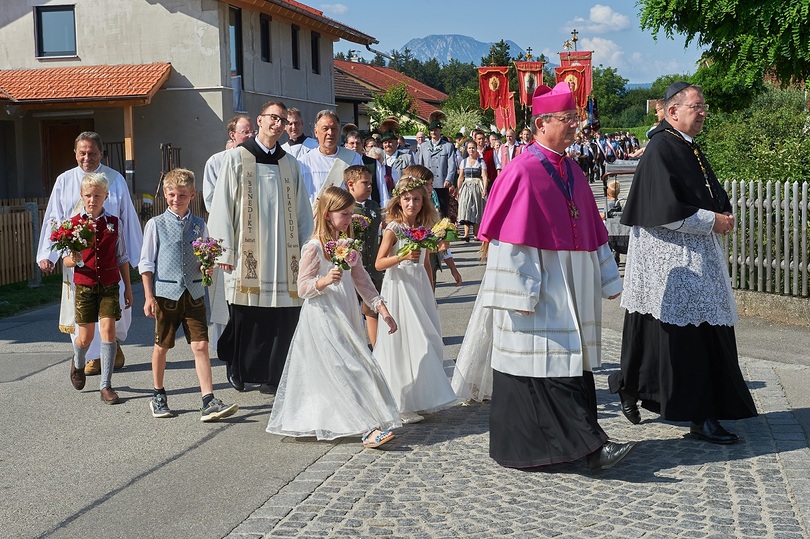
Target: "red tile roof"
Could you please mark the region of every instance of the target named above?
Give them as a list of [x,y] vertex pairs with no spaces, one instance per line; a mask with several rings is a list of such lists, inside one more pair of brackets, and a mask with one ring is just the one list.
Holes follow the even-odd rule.
[[355,43],[366,45],[378,43],[376,38],[323,15],[323,12],[295,0],[230,0],[222,2],[246,9],[284,18],[289,22],[305,25],[319,32]]
[[440,107],[441,102],[447,99],[448,95],[394,70],[389,68],[340,60],[333,60],[337,72],[341,72],[375,89],[376,93],[381,93],[396,85],[405,84],[409,92],[415,98],[415,107],[419,118],[427,121],[429,114]]
[[131,65],[104,65],[12,70],[0,70],[0,101],[10,101],[21,104],[33,104],[72,103],[86,101],[141,101],[147,104],[156,92],[169,77],[171,70],[171,64],[163,62],[149,64]]

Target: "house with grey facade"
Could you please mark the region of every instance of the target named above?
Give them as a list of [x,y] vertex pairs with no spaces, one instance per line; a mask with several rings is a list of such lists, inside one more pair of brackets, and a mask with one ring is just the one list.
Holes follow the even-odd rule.
[[223,149],[227,139],[225,123],[239,111],[255,116],[264,102],[278,100],[301,109],[303,118],[310,121],[318,110],[336,107],[333,62],[333,43],[341,39],[370,47],[377,39],[327,17],[320,11],[294,0],[6,0],[0,12],[0,118],[0,198],[48,196],[56,176],[76,164],[72,153],[74,137],[83,130],[96,130],[106,142],[111,165],[125,173],[133,193],[154,193],[166,160],[160,144],[172,146],[176,163],[197,172],[200,182],[205,161],[212,154]]

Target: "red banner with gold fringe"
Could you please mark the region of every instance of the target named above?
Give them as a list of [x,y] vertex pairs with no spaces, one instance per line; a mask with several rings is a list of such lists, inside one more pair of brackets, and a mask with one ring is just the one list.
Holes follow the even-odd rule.
[[509,85],[507,75],[508,67],[503,66],[478,67],[480,100],[480,105],[482,109],[487,109],[491,108],[496,110],[508,106]]
[[515,101],[514,96],[515,92],[509,92],[508,106],[495,109],[495,123],[498,130],[502,132],[508,129],[516,129]]
[[531,100],[534,92],[537,87],[543,84],[543,72],[544,62],[536,61],[515,61],[514,64],[516,68],[519,88],[519,96],[521,104],[525,106],[531,106]]
[[559,53],[560,57],[560,67],[577,66],[585,66],[585,95],[587,96],[592,93],[592,55],[593,51],[565,51]]
[[585,76],[586,66],[569,66],[565,67],[555,67],[556,83],[564,82],[568,83],[574,96],[578,111],[582,112],[587,104],[587,98],[588,94],[585,91]]

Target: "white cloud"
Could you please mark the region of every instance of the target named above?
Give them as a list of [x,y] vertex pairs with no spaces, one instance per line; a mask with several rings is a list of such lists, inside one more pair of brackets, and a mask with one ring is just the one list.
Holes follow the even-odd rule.
[[592,64],[596,66],[601,64],[606,67],[614,67],[620,75],[625,64],[624,58],[625,54],[622,48],[614,41],[608,39],[597,37],[592,38],[580,38],[579,43],[578,50],[589,50],[593,51]]
[[630,18],[626,15],[615,11],[609,6],[597,4],[590,8],[589,17],[587,20],[581,17],[577,17],[568,23],[570,25],[576,25],[579,32],[584,32],[596,34],[621,31],[628,29],[631,25]]
[[342,15],[348,12],[349,10],[348,6],[340,3],[335,4],[323,4],[319,6],[320,10],[327,14],[336,15]]

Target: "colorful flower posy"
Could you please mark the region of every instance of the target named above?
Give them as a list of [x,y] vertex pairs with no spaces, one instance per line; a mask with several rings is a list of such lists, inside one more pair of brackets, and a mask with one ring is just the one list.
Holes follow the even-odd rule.
[[406,243],[396,252],[397,256],[404,256],[413,251],[424,249],[435,251],[437,250],[439,240],[432,230],[422,225],[417,227],[407,227],[402,229],[401,233],[397,234],[399,238],[406,240]]
[[69,219],[64,221],[59,225],[54,222],[52,225],[52,232],[50,238],[51,244],[51,250],[57,249],[63,253],[70,252],[80,252],[86,249],[95,240],[96,226],[95,221],[91,218],[81,219],[75,224]]
[[324,246],[325,252],[335,266],[345,270],[350,270],[352,266],[356,265],[360,258],[360,254],[359,250],[362,244],[361,240],[352,239],[342,235],[336,240],[329,240]]
[[371,219],[363,215],[359,214],[353,214],[351,224],[354,236],[359,237],[368,227],[371,223]]
[[212,283],[212,277],[205,272],[214,265],[216,260],[225,250],[221,244],[222,240],[218,240],[210,237],[200,237],[192,241],[192,245],[195,255],[198,259],[203,269],[203,277],[202,282],[203,286],[210,286]]

